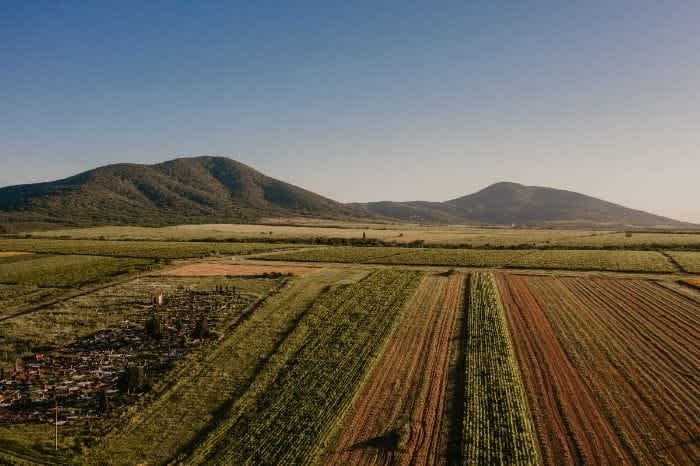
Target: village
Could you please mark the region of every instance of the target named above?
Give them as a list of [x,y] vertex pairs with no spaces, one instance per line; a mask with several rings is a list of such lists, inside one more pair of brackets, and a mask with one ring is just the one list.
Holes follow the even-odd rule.
[[195,290],[184,287],[176,289],[169,296],[157,289],[147,311],[114,327],[105,329],[66,345],[53,347],[45,351],[25,353],[16,359],[13,372],[0,370],[0,424],[50,422],[59,425],[115,415],[132,405],[151,390],[153,384],[159,382],[175,364],[189,354],[215,342],[226,323],[239,311],[252,301],[252,296],[239,292],[235,287],[217,286],[215,290]]

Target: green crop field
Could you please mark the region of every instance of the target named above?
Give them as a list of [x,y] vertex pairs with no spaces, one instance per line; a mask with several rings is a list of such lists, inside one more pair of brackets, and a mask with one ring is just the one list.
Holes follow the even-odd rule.
[[[0,464],[323,464],[326,452],[338,450],[341,423],[350,408],[361,405],[380,356],[401,335],[421,333],[404,310],[421,278],[433,273],[419,296],[441,292],[429,283],[441,283],[459,267],[458,277],[470,276],[456,313],[465,317],[447,336],[435,327],[434,341],[451,341],[441,347],[442,372],[424,374],[439,383],[407,383],[399,391],[384,383],[372,397],[391,400],[399,410],[431,417],[425,424],[392,412],[381,432],[365,439],[362,425],[352,425],[362,450],[382,464],[402,464],[402,459],[432,449],[448,452],[450,460],[466,465],[507,464],[544,464],[542,418],[532,412],[532,390],[502,300],[525,299],[519,287],[499,290],[489,269],[520,269],[518,276],[576,277],[595,289],[602,271],[611,271],[622,282],[631,277],[645,283],[644,300],[657,300],[655,279],[665,283],[661,289],[686,309],[690,334],[700,295],[679,281],[692,282],[700,270],[700,251],[692,251],[692,235],[663,236],[670,249],[634,250],[629,245],[660,244],[656,233],[627,234],[574,231],[538,231],[523,248],[526,231],[507,228],[490,237],[486,228],[468,233],[489,247],[338,246],[314,244],[168,241],[169,237],[126,240],[35,238],[0,238]],[[51,384],[59,385],[77,393],[72,405],[60,410],[59,441],[55,450]],[[132,364],[141,364],[149,379],[145,390],[132,393],[118,385]],[[399,369],[390,364],[387,370],[410,371],[429,366],[434,352],[407,351]],[[99,398],[96,385],[104,388],[114,406],[106,412],[96,411]],[[155,274],[152,269],[178,258],[178,270]],[[162,324],[161,336],[151,336],[146,327],[156,316]],[[194,336],[195,319],[207,319],[207,336]],[[102,236],[111,231],[132,235],[138,231],[106,226],[93,232]],[[521,320],[518,336],[532,338],[531,320]],[[65,364],[61,379],[46,379],[54,364]],[[152,303],[159,290],[172,300],[170,305]],[[289,262],[317,262],[322,266],[289,268]],[[106,362],[113,379],[95,378]],[[641,321],[631,326],[644,339],[645,325]],[[190,234],[205,234],[205,226],[194,226]],[[302,226],[316,230],[338,230],[327,226]],[[415,226],[412,234],[426,236],[424,228]],[[43,366],[43,357],[57,358]],[[387,232],[374,225],[372,232]]]
[[301,464],[320,454],[324,439],[329,434],[357,388],[365,372],[390,331],[405,302],[417,285],[421,274],[416,272],[386,270],[375,272],[356,284],[335,289],[325,294],[313,305],[290,338],[293,343],[282,353],[287,363],[278,365],[278,373],[259,386],[243,402],[234,407],[194,453],[191,459],[192,464],[230,464],[234,462],[253,464]]
[[[271,297],[245,321],[230,332],[212,352],[187,364],[172,377],[174,384],[151,405],[146,407],[141,415],[109,433],[87,456],[92,462],[99,463],[110,458],[120,458],[123,464],[163,464],[194,447],[199,437],[215,427],[218,416],[228,415],[237,399],[245,400],[265,379],[272,368],[284,361],[289,355],[286,349],[291,337],[287,337],[307,310],[328,287],[335,287],[353,283],[364,276],[366,272],[349,270],[341,271],[335,270],[299,278]],[[139,448],[143,444],[150,445],[147,449]]]
[[17,355],[26,352],[37,351],[48,345],[60,345],[69,343],[74,340],[137,318],[145,313],[151,302],[151,298],[156,288],[168,293],[179,287],[186,286],[196,289],[210,289],[221,283],[239,288],[241,292],[260,297],[277,281],[272,279],[181,278],[175,277],[147,277],[108,287],[82,296],[78,296],[39,311],[15,317],[0,324],[0,356],[0,363],[10,364]]
[[192,242],[140,241],[69,240],[49,239],[0,239],[0,251],[20,251],[57,254],[97,255],[121,257],[162,259],[170,259],[200,257],[215,255],[236,255],[247,254],[294,247],[290,245],[265,243],[234,243]]
[[20,262],[0,264],[0,283],[9,284],[34,285],[45,287],[72,287],[103,280],[104,278],[144,268],[152,262],[144,259],[128,259],[107,257],[59,255],[61,256],[36,256],[32,259]]
[[428,245],[462,246],[476,248],[519,248],[654,249],[677,249],[700,250],[700,233],[644,232],[602,231],[566,229],[488,228],[471,227],[458,225],[426,226],[411,224],[383,224],[340,222],[303,222],[299,224],[231,224],[185,225],[152,228],[146,227],[99,227],[53,230],[32,233],[34,238],[65,238],[89,240],[103,239],[114,240],[201,241],[215,242],[220,241],[282,242],[286,240],[298,242],[311,242],[321,239],[359,240],[364,239],[400,244],[421,241]]
[[73,292],[83,285],[105,282],[118,276],[148,269],[152,266],[152,260],[142,259],[66,255],[52,256],[32,254],[23,254],[15,256],[5,257],[0,259],[17,259],[13,262],[0,260],[0,317],[11,314],[25,306],[31,305]]
[[215,241],[238,240],[259,241],[282,240],[309,241],[319,238],[362,239],[364,233],[365,238],[389,242],[404,243],[423,241],[429,244],[465,244],[474,247],[505,247],[542,245],[560,240],[579,238],[585,238],[595,232],[582,230],[480,228],[457,225],[433,226],[425,226],[409,224],[352,223],[346,222],[326,223],[312,222],[308,224],[262,224],[232,224],[186,225],[153,228],[143,227],[101,227],[55,230],[33,233],[34,237],[51,238],[145,240],[178,241]]
[[25,305],[29,305],[35,303],[65,294],[67,292],[66,288],[58,288],[44,287],[30,284],[14,285],[0,284],[0,318],[4,317],[13,313],[18,309]]
[[357,263],[399,265],[419,265],[477,267],[502,267],[536,269],[589,270],[643,272],[671,272],[675,270],[672,263],[661,253],[654,251],[559,250],[498,250],[378,247],[374,248],[352,247],[331,247],[278,253],[257,257],[268,260]]
[[700,233],[663,233],[641,232],[598,232],[586,235],[556,238],[545,244],[539,244],[543,246],[569,247],[604,248],[647,249],[647,248],[662,249],[685,249],[700,250]]
[[[122,327],[125,323],[142,321],[147,313],[155,290],[163,290],[168,296],[185,287],[196,290],[215,290],[218,286],[235,287],[241,297],[227,309],[226,318],[222,323],[224,327],[240,317],[251,304],[264,298],[273,288],[282,284],[282,279],[260,278],[232,278],[218,277],[196,278],[164,277],[145,277],[110,287],[82,296],[76,297],[49,308],[10,319],[0,324],[0,367],[7,373],[17,357],[22,353],[42,351],[53,346],[64,345],[109,329]],[[32,456],[53,447],[53,431],[49,429],[29,429],[23,425],[16,426],[0,424],[0,439],[12,439],[11,448],[0,441],[0,463],[3,463],[3,449],[31,458],[36,462],[43,461],[41,455]],[[87,430],[88,425],[70,424],[62,429],[59,451],[53,453],[62,458],[61,462],[80,462],[76,455],[81,453],[81,449],[93,440],[94,432]],[[176,366],[170,376],[154,385],[150,397],[156,397],[175,382],[179,382],[183,371],[190,369],[189,365],[199,366],[200,360],[212,346],[205,346],[203,350],[191,354],[189,359]],[[119,419],[99,419],[90,425],[101,431],[107,429],[119,429],[122,423]],[[42,431],[49,438],[37,438]]]
[[525,395],[502,304],[492,276],[486,273],[473,273],[470,279],[469,305],[467,315],[465,398],[462,445],[463,451],[463,464],[493,464],[530,465],[538,463],[538,448]]

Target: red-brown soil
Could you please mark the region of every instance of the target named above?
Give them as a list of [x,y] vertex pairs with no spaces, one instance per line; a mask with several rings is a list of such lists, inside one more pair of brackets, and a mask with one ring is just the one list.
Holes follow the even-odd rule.
[[386,348],[342,423],[336,445],[326,458],[326,464],[333,465],[362,464],[423,465],[446,464],[448,444],[447,403],[450,367],[456,359],[451,353],[456,349],[455,341],[459,341],[464,297],[465,278],[462,274],[449,277],[428,276],[423,280],[398,327],[388,342]]
[[503,301],[507,309],[508,321],[529,399],[529,403],[540,442],[542,457],[545,464],[611,464],[629,461],[612,427],[599,409],[585,383],[567,356],[545,314],[527,287],[524,278],[513,275],[498,275],[497,280]]
[[268,273],[303,274],[313,272],[320,270],[319,268],[299,266],[292,266],[276,265],[272,266],[260,265],[229,264],[211,263],[196,263],[182,266],[163,272],[164,275],[173,276],[254,276]]
[[498,281],[505,304],[537,428],[545,464],[662,464],[691,465],[700,463],[700,388],[697,383],[700,372],[700,309],[697,304],[667,289],[648,281],[573,277],[564,278],[506,275],[499,275]]

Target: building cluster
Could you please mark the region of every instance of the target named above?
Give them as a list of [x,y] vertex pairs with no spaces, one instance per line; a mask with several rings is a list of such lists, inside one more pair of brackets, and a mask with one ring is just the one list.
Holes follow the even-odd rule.
[[16,359],[13,373],[0,373],[0,423],[51,422],[58,420],[59,425],[93,417],[104,417],[131,405],[151,389],[152,385],[162,379],[177,361],[216,338],[223,325],[235,311],[243,309],[251,298],[240,294],[234,288],[219,288],[213,291],[177,290],[168,298],[157,292],[149,310],[137,318],[97,332],[67,345],[53,347],[41,352],[27,353]]

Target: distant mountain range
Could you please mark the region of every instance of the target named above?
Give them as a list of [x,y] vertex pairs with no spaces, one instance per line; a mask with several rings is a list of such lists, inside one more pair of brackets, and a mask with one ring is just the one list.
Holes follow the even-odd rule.
[[445,202],[382,202],[343,204],[290,184],[269,177],[244,164],[227,158],[205,157],[182,158],[153,165],[119,164],[102,167],[57,181],[0,188],[0,224],[83,226],[88,225],[163,225],[197,223],[233,223],[254,222],[264,217],[283,216],[383,220],[428,223],[448,223],[492,225],[560,226],[672,228],[693,228],[698,226],[639,211],[570,191],[501,182],[469,195]]

